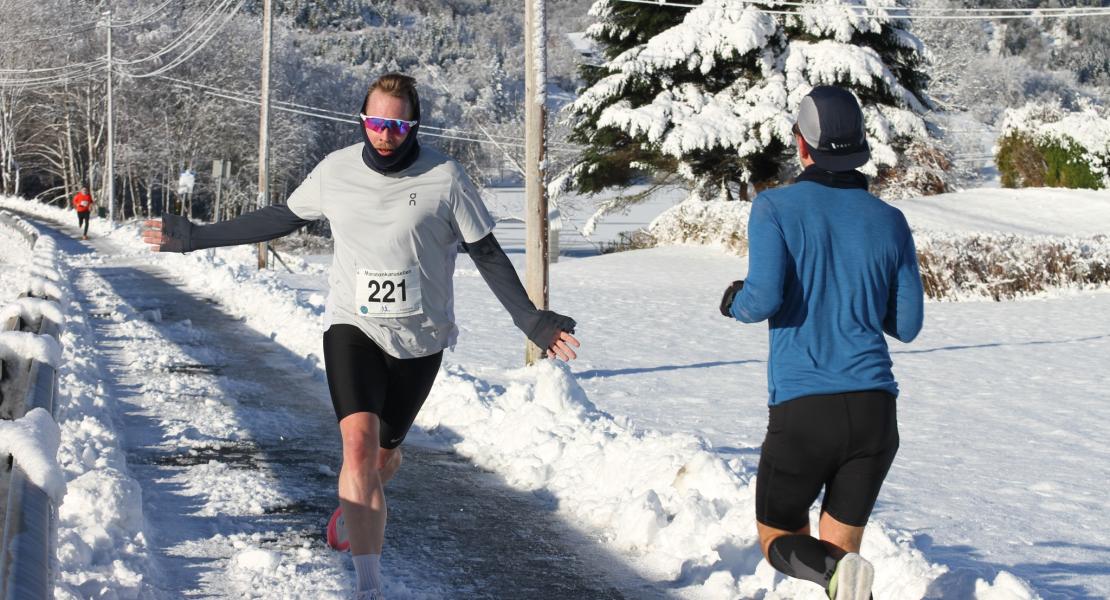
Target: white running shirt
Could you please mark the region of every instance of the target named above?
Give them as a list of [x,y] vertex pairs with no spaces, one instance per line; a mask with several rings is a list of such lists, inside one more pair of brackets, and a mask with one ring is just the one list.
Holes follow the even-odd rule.
[[325,318],[326,328],[334,324],[356,325],[389,354],[399,358],[414,358],[433,354],[454,345],[458,332],[454,322],[452,281],[458,242],[474,243],[489,234],[496,225],[474,186],[458,163],[432,148],[421,147],[418,159],[405,170],[390,174],[381,174],[364,165],[361,143],[334,152],[321,161],[288,199],[288,209],[304,220],[328,219],[334,239],[334,253],[329,278],[330,287]]

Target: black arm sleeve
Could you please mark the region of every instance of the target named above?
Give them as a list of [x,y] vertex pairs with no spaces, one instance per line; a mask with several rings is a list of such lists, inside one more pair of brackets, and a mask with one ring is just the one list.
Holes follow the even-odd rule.
[[161,252],[183,252],[214,247],[229,246],[259,242],[277,238],[293,232],[312,222],[299,217],[286,206],[275,205],[244,214],[234,219],[209,225],[195,225],[184,217],[173,215],[163,215],[163,243],[160,247]]
[[462,243],[463,249],[470,255],[486,283],[497,298],[509,313],[515,325],[535,344],[542,349],[547,349],[555,342],[562,331],[573,333],[576,323],[572,318],[548,310],[538,310],[528,297],[515,269],[492,233],[471,244]]

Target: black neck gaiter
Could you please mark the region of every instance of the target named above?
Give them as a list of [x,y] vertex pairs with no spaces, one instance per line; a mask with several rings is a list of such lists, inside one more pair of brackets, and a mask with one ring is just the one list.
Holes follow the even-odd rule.
[[415,162],[419,154],[419,146],[416,135],[419,124],[412,129],[403,143],[389,156],[383,156],[371,145],[363,127],[364,146],[362,157],[365,164],[374,171],[384,174],[396,173],[405,169]]
[[844,189],[860,189],[867,190],[869,186],[867,177],[857,170],[838,172],[829,171],[811,164],[796,178],[794,182],[810,181],[830,187]]
[[[360,119],[359,126],[364,142],[364,146],[362,154],[363,162],[371,169],[382,174],[389,174],[401,171],[412,165],[419,156],[420,147],[417,138],[419,123],[410,130],[408,135],[402,144],[389,156],[383,156],[371,144],[364,125]],[[414,116],[412,120],[420,121],[420,109],[418,104],[413,110]]]

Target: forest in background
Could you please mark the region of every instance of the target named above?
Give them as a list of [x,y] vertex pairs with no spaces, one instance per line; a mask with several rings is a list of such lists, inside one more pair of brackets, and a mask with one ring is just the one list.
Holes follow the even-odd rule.
[[[372,77],[394,69],[414,75],[421,84],[423,141],[455,155],[482,185],[514,180],[512,161],[522,159],[523,71],[522,3],[505,0],[418,0],[402,3],[360,0],[275,0],[271,188],[279,202],[325,154],[360,140],[353,116]],[[259,1],[160,2],[112,1],[114,90],[116,113],[115,154],[117,201],[125,216],[183,210],[196,218],[210,219],[216,184],[211,172],[213,160],[231,161],[231,176],[221,187],[227,215],[254,207],[257,181],[258,98],[261,21]],[[0,191],[62,204],[85,182],[99,195],[105,187],[107,35],[104,2],[0,0]],[[1110,18],[1102,17],[992,21],[914,21],[909,31],[925,44],[929,135],[953,159],[950,175],[972,179],[1007,109],[1038,100],[1078,109],[1090,103],[1105,106],[1110,88]],[[589,14],[592,0],[547,0],[551,176],[575,163],[580,148],[566,143],[573,123],[559,107],[574,100],[581,86],[580,64],[601,60],[577,53],[565,34],[584,31],[598,19]],[[196,191],[185,199],[176,194],[178,175],[186,169],[197,172]],[[999,1],[977,7],[1076,6],[1072,3]],[[956,7],[964,4],[942,0],[922,0],[913,6]]]

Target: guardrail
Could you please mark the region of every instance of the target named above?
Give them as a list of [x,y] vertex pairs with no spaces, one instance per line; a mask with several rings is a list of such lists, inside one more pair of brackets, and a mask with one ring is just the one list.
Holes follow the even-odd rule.
[[27,240],[29,245],[33,248],[38,238],[38,233],[36,229],[24,221],[20,218],[5,210],[0,210],[0,222],[6,225],[20,233]]
[[[9,457],[0,463],[0,478],[6,478],[7,494],[0,545],[0,600],[45,600],[53,597],[52,548],[57,509],[46,492],[31,482],[24,471]],[[0,380],[22,379],[23,385],[8,385],[9,391],[22,390],[21,398],[7,398],[9,406],[4,407],[4,398],[0,396],[0,405],[16,419],[34,408],[43,408],[53,417],[57,376],[54,366],[31,359],[26,369],[0,363]],[[62,301],[59,288],[39,278],[43,274],[55,274],[53,241],[46,238],[40,242],[37,231],[23,220],[4,211],[0,213],[0,223],[8,225],[22,233],[35,250],[33,273],[25,295],[58,303]],[[28,322],[22,310],[1,326],[7,331],[24,331],[59,338],[62,324],[42,313]],[[9,404],[22,399],[22,406]]]

